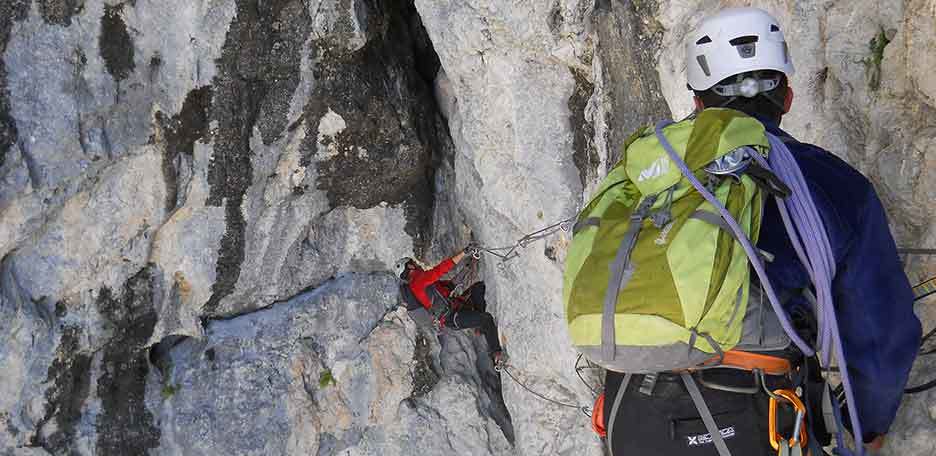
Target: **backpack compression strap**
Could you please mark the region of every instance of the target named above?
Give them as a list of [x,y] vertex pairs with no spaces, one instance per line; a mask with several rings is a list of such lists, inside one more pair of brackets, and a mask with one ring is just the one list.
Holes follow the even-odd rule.
[[607,360],[614,360],[616,348],[615,321],[616,306],[619,292],[631,280],[633,269],[630,263],[630,256],[636,244],[637,238],[642,226],[643,220],[647,218],[658,195],[647,195],[632,214],[629,220],[627,230],[622,240],[614,260],[610,267],[610,277],[606,292],[603,309],[602,324],[602,357]]

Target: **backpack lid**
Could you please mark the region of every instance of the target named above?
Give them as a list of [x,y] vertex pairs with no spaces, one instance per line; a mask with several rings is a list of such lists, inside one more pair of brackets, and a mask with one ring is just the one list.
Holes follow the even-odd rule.
[[[755,119],[739,111],[725,108],[710,108],[702,111],[692,119],[669,125],[663,129],[664,134],[675,150],[686,163],[693,172],[697,171],[714,160],[723,156],[740,147],[751,146],[765,152],[769,147],[763,125]],[[627,159],[625,166],[627,176],[634,184],[642,195],[656,194],[674,185],[684,177],[668,156],[655,135],[648,135],[639,138],[630,145],[625,152]]]

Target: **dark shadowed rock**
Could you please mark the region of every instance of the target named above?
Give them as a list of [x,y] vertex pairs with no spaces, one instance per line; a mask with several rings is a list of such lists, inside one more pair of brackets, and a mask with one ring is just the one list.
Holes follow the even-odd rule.
[[595,18],[599,43],[597,50],[604,64],[604,72],[600,75],[609,94],[610,107],[608,115],[611,128],[608,140],[609,164],[615,164],[621,157],[620,145],[638,128],[671,116],[670,112],[662,93],[656,68],[656,56],[660,48],[660,31],[648,26],[655,20],[658,6],[657,0],[643,0],[623,2],[615,0],[599,0],[596,5]]
[[101,20],[101,31],[99,37],[99,44],[101,56],[104,60],[108,72],[118,83],[128,77],[135,67],[134,58],[134,46],[122,16],[123,3],[118,6],[105,6],[103,16]]
[[[367,41],[362,48],[350,51],[327,40],[316,40],[317,60],[315,70],[317,89],[303,111],[308,131],[304,146],[303,163],[317,162],[319,177],[317,186],[326,192],[333,206],[347,205],[362,208],[374,207],[381,202],[406,203],[408,222],[407,233],[415,237],[425,229],[433,199],[432,174],[432,157],[443,148],[448,135],[432,93],[431,82],[439,68],[438,58],[418,17],[406,2],[377,2],[367,1]],[[323,120],[340,119],[342,127],[329,135]]]
[[241,208],[247,188],[251,185],[252,173],[250,140],[255,126],[260,128],[265,142],[269,143],[285,129],[289,100],[298,83],[301,46],[309,32],[310,19],[302,1],[296,0],[263,1],[259,0],[237,0],[237,17],[230,27],[218,66],[220,70],[213,83],[215,100],[210,118],[218,123],[214,157],[209,169],[209,182],[211,190],[207,203],[214,206],[225,206],[226,230],[221,242],[217,267],[217,279],[212,288],[213,294],[206,307],[209,314],[216,309],[221,299],[232,291],[237,282],[244,257],[246,222]]
[[45,21],[49,23],[67,27],[71,25],[73,16],[79,14],[84,6],[85,0],[36,0],[40,13]]
[[4,164],[6,152],[17,140],[17,133],[15,121],[10,115],[10,109],[6,83],[6,71],[4,59],[2,57],[5,52],[11,29],[15,20],[22,20],[27,12],[28,0],[13,0],[0,3],[0,168]]
[[53,454],[69,454],[74,442],[76,427],[81,419],[82,409],[89,395],[91,378],[91,354],[80,346],[81,329],[73,326],[64,327],[54,359],[48,371],[46,382],[51,384],[46,393],[46,401],[45,414],[36,426],[36,432],[30,442],[31,446],[40,447]]
[[[209,116],[212,98],[212,91],[210,86],[204,86],[191,91],[186,97],[181,111],[169,118],[159,111],[156,115],[156,119],[163,131],[166,148],[163,160],[163,173],[167,182],[167,210],[170,211],[180,204],[179,187],[186,182],[179,182],[180,174],[186,170],[179,169],[187,162],[191,167],[193,151],[195,142],[205,137],[208,132]],[[184,153],[184,157],[179,156]]]
[[101,373],[96,382],[98,396],[101,400],[102,411],[97,420],[97,453],[106,456],[114,455],[145,454],[150,449],[159,445],[160,430],[145,403],[146,383],[150,367],[147,344],[156,322],[156,314],[153,307],[152,272],[148,267],[129,280],[121,296],[114,296],[107,288],[101,291],[97,307],[112,332],[112,336],[104,347],[101,363]]
[[574,70],[572,72],[575,79],[575,88],[568,102],[570,113],[570,121],[574,135],[573,150],[573,160],[579,171],[583,186],[587,184],[589,178],[594,178],[597,173],[597,167],[600,159],[593,143],[595,128],[586,118],[585,110],[589,99],[593,94],[594,86],[585,76],[578,71]]

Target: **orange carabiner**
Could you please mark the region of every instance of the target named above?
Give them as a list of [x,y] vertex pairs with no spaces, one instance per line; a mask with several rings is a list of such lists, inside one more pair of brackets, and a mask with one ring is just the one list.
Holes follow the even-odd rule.
[[773,449],[779,450],[781,440],[785,438],[780,436],[777,430],[777,413],[778,397],[788,401],[794,408],[798,417],[802,417],[799,426],[800,432],[797,440],[796,435],[788,440],[790,447],[794,446],[798,443],[804,449],[807,445],[806,408],[804,404],[794,391],[779,389],[773,392],[776,397],[771,397],[769,401],[769,417],[768,428],[770,443]]

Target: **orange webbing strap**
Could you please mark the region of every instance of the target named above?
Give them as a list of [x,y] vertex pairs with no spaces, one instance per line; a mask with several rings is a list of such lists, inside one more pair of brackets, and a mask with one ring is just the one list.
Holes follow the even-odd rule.
[[725,352],[722,358],[715,357],[707,361],[703,366],[710,366],[716,364],[727,367],[733,367],[751,371],[758,369],[769,375],[784,375],[790,372],[792,368],[790,361],[784,358],[736,350],[730,350]]
[[603,391],[596,399],[592,411],[592,429],[598,436],[603,438],[607,436],[607,434],[604,423],[604,405],[605,395]]

